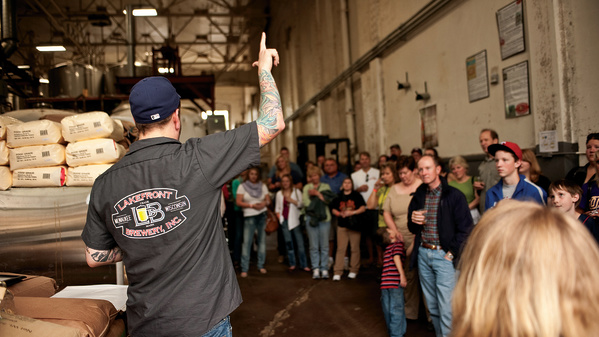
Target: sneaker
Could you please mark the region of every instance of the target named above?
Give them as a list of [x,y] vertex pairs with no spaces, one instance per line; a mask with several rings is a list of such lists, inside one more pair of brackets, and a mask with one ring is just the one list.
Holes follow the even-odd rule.
[[323,279],[327,279],[329,278],[329,274],[327,270],[323,270],[325,271],[322,271],[322,277]]
[[330,268],[334,265],[334,261],[333,257],[330,257],[329,255],[328,262],[328,268],[326,269],[332,269]]
[[334,275],[332,279],[334,281],[340,281],[341,277],[341,275]]
[[344,259],[344,270],[348,270],[350,269],[349,266],[349,259],[350,258],[346,257]]
[[351,272],[348,274],[348,278],[350,279],[354,279],[358,276],[356,275],[358,274]]
[[314,269],[316,270],[313,270],[313,279],[320,279],[320,271],[318,269]]

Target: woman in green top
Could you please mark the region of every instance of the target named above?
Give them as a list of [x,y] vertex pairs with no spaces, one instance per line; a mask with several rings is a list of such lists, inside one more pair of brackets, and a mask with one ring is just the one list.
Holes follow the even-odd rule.
[[475,225],[481,217],[477,207],[479,206],[480,197],[476,192],[473,186],[474,178],[466,174],[467,173],[469,166],[465,159],[460,156],[454,156],[449,162],[450,169],[452,173],[448,179],[449,185],[454,187],[461,191],[466,197],[474,223]]

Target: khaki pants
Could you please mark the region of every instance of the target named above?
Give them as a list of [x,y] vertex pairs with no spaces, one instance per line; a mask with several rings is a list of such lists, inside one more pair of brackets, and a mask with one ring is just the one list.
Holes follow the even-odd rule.
[[358,273],[360,266],[360,244],[361,232],[350,230],[343,227],[337,227],[337,250],[334,267],[334,275],[342,275],[344,268],[344,259],[348,243],[349,243],[351,247],[350,268],[350,272]]

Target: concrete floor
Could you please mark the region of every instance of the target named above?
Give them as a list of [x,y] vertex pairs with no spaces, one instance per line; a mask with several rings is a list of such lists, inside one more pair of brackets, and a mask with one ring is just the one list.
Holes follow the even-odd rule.
[[[277,263],[276,233],[267,237],[267,261],[265,267],[269,272],[264,275],[259,273],[253,259],[248,278],[238,278],[244,301],[239,308],[230,315],[233,328],[233,335],[237,337],[296,336],[388,336],[380,302],[380,292],[377,278],[379,271],[375,268],[362,269],[356,280],[349,280],[344,276],[340,282],[330,280],[313,280],[310,273],[300,270],[287,272],[287,264]],[[419,321],[409,321],[406,336],[434,337],[434,333],[426,330],[426,320],[423,313]]]

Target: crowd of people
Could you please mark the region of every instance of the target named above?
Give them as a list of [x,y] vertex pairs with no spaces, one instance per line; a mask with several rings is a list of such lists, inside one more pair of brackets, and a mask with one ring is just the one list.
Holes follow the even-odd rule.
[[[406,157],[397,143],[390,147],[390,155],[380,156],[374,169],[369,152],[361,152],[350,177],[339,172],[337,160],[318,156],[316,163],[308,162],[304,171],[289,160],[289,151],[283,148],[265,182],[259,169],[261,149],[286,128],[279,93],[270,70],[280,62],[277,50],[266,48],[266,35],[262,34],[257,65],[260,84],[260,104],[258,120],[236,129],[180,143],[180,96],[167,78],[158,76],[143,79],[132,88],[129,100],[139,134],[126,156],[96,179],[89,198],[88,214],[82,235],[87,263],[93,267],[124,261],[128,276],[127,325],[129,336],[232,336],[229,314],[241,304],[241,294],[233,266],[237,264],[241,277],[249,277],[255,241],[258,272],[266,275],[265,227],[271,211],[280,222],[277,231],[280,261],[287,259],[290,271],[301,270],[311,272],[314,279],[327,279],[333,267],[333,281],[340,282],[347,268],[349,280],[360,276],[362,240],[367,248],[367,263],[381,268],[381,303],[390,336],[403,336],[406,331],[406,319],[417,319],[419,298],[422,293],[436,336],[594,336],[599,330],[599,321],[593,318],[599,313],[597,225],[599,202],[597,171],[599,156],[599,133],[587,136],[586,153],[589,164],[574,169],[564,178],[547,185],[535,157],[512,142],[499,142],[496,131],[483,129],[479,140],[485,156],[474,179],[467,175],[468,163],[461,157],[452,158],[447,171],[435,149],[415,149]],[[224,212],[221,206],[224,194],[231,196],[229,252],[221,225]],[[309,260],[304,248],[304,230],[308,237]]]
[[[452,313],[456,308],[472,313],[453,300],[464,249],[479,221],[484,222],[483,214],[503,205],[517,209],[508,199],[537,204],[543,209],[547,205],[570,219],[576,219],[595,240],[599,240],[599,229],[595,223],[599,207],[599,189],[596,176],[599,154],[599,134],[589,134],[585,153],[590,164],[572,170],[565,178],[552,182],[543,173],[533,150],[521,148],[514,142],[500,142],[495,130],[483,129],[478,140],[485,155],[477,170],[471,170],[468,162],[462,155],[449,158],[446,167],[435,149],[412,149],[409,156],[403,155],[398,144],[391,145],[389,154],[377,156],[376,166],[371,164],[371,155],[367,152],[361,152],[350,176],[340,172],[337,159],[320,156],[316,162],[308,162],[305,171],[289,160],[289,150],[283,147],[264,184],[275,201],[272,207],[280,223],[280,234],[284,256],[278,261],[287,261],[290,272],[297,268],[312,272],[313,279],[327,279],[332,271],[332,281],[341,281],[345,275],[349,280],[358,277],[361,268],[372,266],[381,269],[381,301],[390,336],[404,336],[406,329],[406,320],[418,320],[422,295],[426,308],[427,318],[438,336],[449,336],[455,324]],[[265,273],[263,251],[264,230],[253,226],[249,230],[243,229],[243,239],[231,241],[234,262],[238,264],[239,241],[244,242],[241,250],[245,253],[255,236],[257,241],[257,269]],[[236,206],[247,207],[240,196],[246,190],[242,184],[238,189]],[[247,277],[248,270],[242,254],[241,277]],[[304,243],[307,236],[309,254],[305,254]],[[466,324],[463,318],[459,323],[462,329]],[[254,221],[243,220],[246,227]],[[265,205],[258,203],[258,207],[266,211]],[[475,262],[468,260],[462,263],[471,265]],[[500,221],[500,217],[486,222]]]

